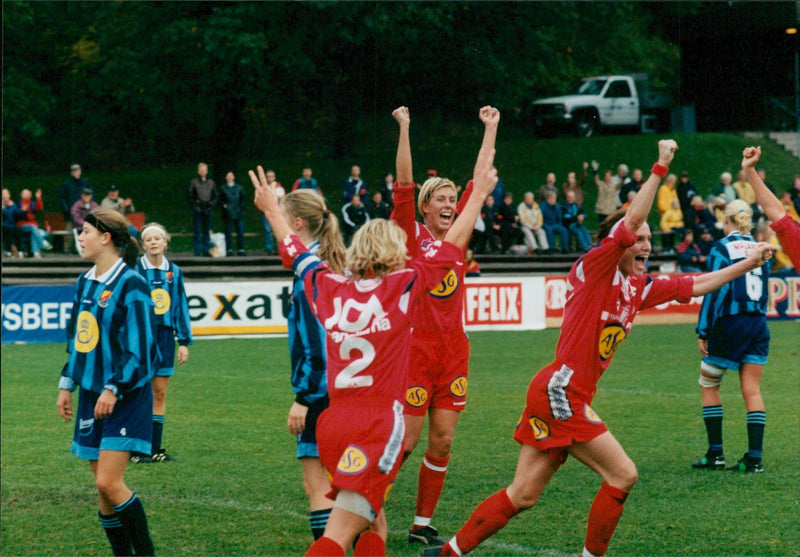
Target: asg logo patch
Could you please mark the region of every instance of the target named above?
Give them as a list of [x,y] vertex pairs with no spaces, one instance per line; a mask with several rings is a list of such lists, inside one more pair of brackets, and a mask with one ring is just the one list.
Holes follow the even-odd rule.
[[103,308],[107,307],[109,301],[112,295],[112,291],[108,290],[104,290],[101,295],[98,302],[98,305]]
[[368,459],[364,451],[354,445],[350,445],[343,453],[337,466],[337,470],[342,473],[347,475],[351,475],[359,473],[366,469],[368,464]]
[[540,441],[549,437],[550,433],[549,425],[545,422],[536,416],[532,416],[529,418],[529,422],[532,429],[533,433],[535,439]]
[[155,305],[155,309],[154,310],[156,315],[163,315],[169,311],[171,304],[171,299],[168,292],[165,289],[157,288],[151,291],[151,297]]
[[466,377],[462,375],[454,379],[450,384],[450,391],[454,396],[459,397],[466,397],[467,391],[468,381]]
[[77,321],[77,325],[74,338],[74,344],[76,352],[85,353],[91,352],[97,345],[99,338],[99,330],[97,322],[93,314],[84,310],[78,316]]
[[603,329],[600,336],[598,347],[600,359],[605,361],[611,358],[617,348],[623,341],[626,337],[627,333],[622,325],[618,323],[608,323]]
[[458,287],[459,283],[458,277],[453,269],[451,269],[440,284],[434,289],[429,292],[429,295],[436,298],[446,298],[451,296],[455,292]]
[[411,406],[417,408],[424,406],[428,399],[428,392],[424,387],[420,386],[412,386],[407,390],[406,397],[406,402]]
[[587,420],[592,423],[603,423],[602,419],[599,416],[590,406],[585,404],[584,407],[584,415]]

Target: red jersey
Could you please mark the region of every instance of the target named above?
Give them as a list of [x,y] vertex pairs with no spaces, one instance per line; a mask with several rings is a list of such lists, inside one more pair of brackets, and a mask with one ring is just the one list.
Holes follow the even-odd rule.
[[284,265],[293,267],[294,271],[304,282],[305,292],[312,310],[325,328],[327,337],[326,350],[327,359],[328,391],[332,407],[335,402],[352,397],[382,399],[404,400],[410,352],[410,316],[415,304],[445,276],[462,254],[453,244],[438,242],[430,245],[422,256],[412,259],[406,268],[389,274],[381,280],[365,279],[354,281],[332,271],[294,236],[288,236],[280,243],[279,250]]
[[770,225],[776,233],[783,249],[790,259],[794,267],[800,272],[800,226],[792,220],[790,215],[786,214],[784,217]]
[[573,389],[588,401],[593,398],[598,380],[609,365],[618,346],[629,334],[634,318],[639,310],[674,300],[685,303],[691,300],[693,285],[691,276],[672,279],[654,279],[648,275],[624,277],[617,264],[627,248],[636,243],[636,237],[625,228],[624,221],[620,221],[602,242],[583,256],[573,265],[567,280],[567,295],[561,332],[556,349],[556,362],[572,371],[571,376],[562,378]]

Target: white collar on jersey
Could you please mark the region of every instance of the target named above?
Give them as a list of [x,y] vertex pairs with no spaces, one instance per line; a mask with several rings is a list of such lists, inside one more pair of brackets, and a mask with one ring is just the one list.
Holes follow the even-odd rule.
[[110,283],[123,269],[123,261],[120,257],[109,270],[99,277],[97,275],[97,265],[93,266],[84,276],[88,279],[97,281],[106,284]]
[[166,257],[162,255],[162,261],[161,265],[157,267],[152,264],[149,260],[145,254],[140,259],[145,269],[157,269],[167,271],[169,270],[169,265],[168,261]]

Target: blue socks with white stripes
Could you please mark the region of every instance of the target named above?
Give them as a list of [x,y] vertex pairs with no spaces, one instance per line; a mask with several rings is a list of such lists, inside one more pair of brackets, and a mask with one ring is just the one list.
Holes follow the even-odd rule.
[[315,540],[318,540],[323,534],[332,509],[326,509],[311,511],[309,515],[310,527]]
[[708,443],[708,455],[718,455],[723,453],[722,429],[723,415],[723,409],[721,405],[714,406],[705,406],[701,409],[707,433]]
[[746,417],[748,440],[748,455],[753,459],[761,460],[763,445],[763,439],[766,420],[765,411],[748,412]]

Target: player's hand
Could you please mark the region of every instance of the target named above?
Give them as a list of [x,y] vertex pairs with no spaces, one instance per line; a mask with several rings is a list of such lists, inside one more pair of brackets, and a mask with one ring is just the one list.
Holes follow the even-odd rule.
[[258,174],[251,170],[248,173],[255,190],[255,195],[254,202],[256,206],[261,212],[266,213],[273,211],[278,211],[278,203],[277,196],[272,186],[268,185],[263,167],[258,164],[257,169]]
[[672,161],[674,154],[678,149],[678,144],[673,140],[669,139],[665,139],[658,142],[659,153],[658,158],[658,163],[668,167]]
[[402,106],[396,109],[392,112],[392,116],[393,116],[400,126],[410,126],[410,113],[408,107]]
[[105,389],[98,399],[94,409],[94,416],[96,420],[101,420],[112,414],[118,399],[110,390]]
[[702,356],[705,357],[708,355],[707,343],[707,339],[698,339],[698,348]]
[[299,435],[304,431],[305,427],[306,418],[308,411],[308,407],[296,402],[295,401],[290,409],[287,422],[287,426],[290,433],[294,435]]
[[188,360],[189,352],[187,346],[179,345],[177,351],[177,361],[180,365],[184,363]]
[[744,149],[743,154],[742,165],[742,169],[754,167],[759,160],[761,155],[761,150],[760,146],[755,147],[751,146]]
[[57,406],[60,416],[66,421],[70,421],[73,414],[72,403],[72,393],[68,390],[64,389],[60,389],[57,401]]
[[485,126],[497,126],[499,122],[500,117],[500,113],[498,109],[488,105],[483,107],[479,111],[479,119],[483,122]]
[[474,193],[483,199],[492,193],[498,181],[497,169],[493,166],[495,151],[496,150],[492,149],[485,153],[482,150],[479,154],[473,177],[473,189]]
[[773,247],[768,242],[759,242],[750,254],[748,258],[754,265],[754,267],[759,267],[773,257]]

